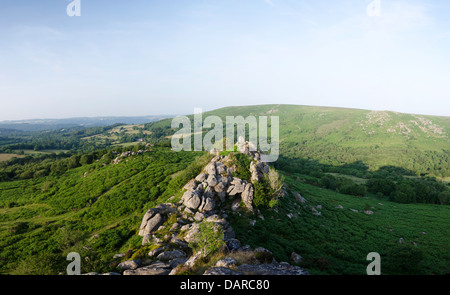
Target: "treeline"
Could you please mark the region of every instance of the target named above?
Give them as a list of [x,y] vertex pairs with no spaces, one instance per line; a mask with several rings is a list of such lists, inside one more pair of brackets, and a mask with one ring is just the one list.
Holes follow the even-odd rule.
[[28,179],[37,178],[50,175],[59,175],[69,170],[85,165],[89,165],[96,161],[101,161],[101,164],[108,164],[121,153],[127,151],[133,151],[135,152],[146,149],[143,143],[129,147],[120,147],[120,146],[110,149],[104,149],[87,153],[54,153],[35,156],[28,156],[21,158],[14,158],[6,162],[0,163],[0,181],[14,180],[19,179]]
[[80,152],[82,151],[86,152],[96,150],[100,148],[104,148],[106,145],[99,144],[93,141],[81,140],[82,138],[104,133],[122,124],[116,124],[110,126],[86,128],[78,127],[66,130],[43,131],[31,132],[9,132],[5,134],[0,142],[0,152],[8,153],[12,153],[16,150],[33,150],[37,151],[44,150],[67,150]]
[[[414,173],[403,168],[391,166],[386,166],[374,171],[368,170],[367,166],[360,162],[339,166],[334,166],[322,164],[314,160],[300,159],[294,159],[281,157],[275,164],[276,168],[291,173],[296,173],[309,176],[303,180],[311,184],[345,194],[357,196],[364,196],[369,193],[375,195],[380,198],[387,198],[392,201],[400,203],[417,203],[440,204],[446,205],[450,204],[450,190],[448,186],[436,180],[436,178],[426,176],[422,177],[414,176]],[[359,178],[362,180],[357,182],[342,175],[351,175]]]
[[384,148],[377,145],[369,147],[363,147],[341,146],[337,144],[323,141],[319,138],[313,138],[297,142],[282,142],[280,145],[280,152],[287,157],[296,158],[300,157],[319,160],[332,165],[339,165],[348,164],[363,160],[366,163],[371,163],[371,166],[377,168],[382,167],[381,162],[391,163],[397,167],[401,167],[412,172],[415,175],[441,177],[450,177],[450,150],[443,150],[442,152],[432,151],[421,151],[411,147],[400,147],[396,148],[392,147]]

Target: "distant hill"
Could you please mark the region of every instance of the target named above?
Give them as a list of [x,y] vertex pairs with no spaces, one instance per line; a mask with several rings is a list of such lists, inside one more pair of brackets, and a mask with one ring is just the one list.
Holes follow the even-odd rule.
[[164,119],[165,118],[174,117],[169,115],[162,115],[158,116],[148,116],[126,117],[84,117],[76,118],[54,119],[37,119],[29,120],[7,121],[0,121],[0,129],[5,129],[23,131],[39,131],[64,129],[76,127],[96,127],[107,126],[119,123],[126,124],[143,124]]
[[[389,111],[377,111],[342,108],[291,105],[261,105],[253,106],[226,107],[206,113],[202,116],[217,115],[225,121],[225,116],[280,116],[280,152],[284,157],[293,158],[313,159],[328,164],[335,165],[350,164],[360,161],[373,170],[388,165],[396,166],[413,171],[417,174],[428,174],[439,177],[450,177],[450,117],[444,117],[398,113]],[[151,124],[150,128],[170,128],[171,119]]]

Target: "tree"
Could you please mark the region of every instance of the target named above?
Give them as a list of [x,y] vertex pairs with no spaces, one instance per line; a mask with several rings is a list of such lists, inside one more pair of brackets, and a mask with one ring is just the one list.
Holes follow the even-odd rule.
[[86,154],[82,156],[81,156],[80,160],[80,164],[83,165],[87,165],[92,163],[93,161],[93,157],[90,155],[86,155]]
[[448,191],[444,191],[440,193],[439,193],[438,197],[441,204],[444,205],[450,205],[450,191],[446,190]]
[[270,197],[277,197],[281,195],[283,186],[284,184],[284,178],[281,176],[279,174],[274,168],[270,167],[269,170],[268,174],[266,175],[267,181],[271,189],[272,196]]
[[392,193],[391,194],[390,196],[393,201],[406,204],[408,203],[412,203],[416,202],[416,195],[414,189],[413,191],[413,187],[406,183],[400,183],[402,184],[398,185],[396,191]]
[[388,179],[380,179],[374,178],[369,180],[368,179],[367,186],[369,191],[376,194],[376,193],[380,192],[384,195],[390,195],[394,190],[395,192],[395,183],[392,181]]
[[363,185],[354,184],[350,185],[347,185],[339,189],[339,192],[345,194],[356,196],[364,196],[367,192],[367,188]]
[[270,187],[266,181],[262,181],[260,182],[256,181],[253,183],[254,187],[254,197],[253,202],[256,207],[268,207],[269,205],[270,199],[269,195]]

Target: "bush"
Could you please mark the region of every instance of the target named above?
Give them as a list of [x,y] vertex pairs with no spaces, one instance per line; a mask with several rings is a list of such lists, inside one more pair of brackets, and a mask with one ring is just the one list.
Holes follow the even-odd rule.
[[253,202],[256,207],[268,207],[272,208],[278,204],[278,199],[282,194],[282,190],[284,183],[284,179],[274,168],[270,168],[268,173],[260,182],[256,181],[253,183],[254,187],[254,197]]
[[224,234],[223,229],[214,222],[208,222],[204,221],[199,224],[199,232],[197,237],[195,241],[189,243],[189,247],[195,252],[201,252],[203,258],[215,252],[225,245],[224,240],[223,242]]
[[356,196],[364,196],[367,192],[367,190],[365,186],[363,185],[353,184],[351,185],[347,185],[339,189],[339,192],[345,194]]
[[373,178],[375,179],[370,179],[367,183],[368,189],[370,192],[375,193],[375,194],[379,192],[383,194],[384,195],[390,195],[394,190],[395,192],[395,183],[392,181],[388,179],[379,179]]
[[272,197],[277,197],[281,195],[283,186],[284,184],[284,178],[281,176],[279,174],[274,168],[270,168],[268,174],[266,175],[267,181],[271,189],[271,191],[273,195]]
[[444,205],[450,205],[450,192],[448,191],[443,191],[445,192],[441,192],[438,197],[441,204]]
[[61,272],[64,272],[67,264],[63,255],[50,253],[41,253],[36,255],[27,257],[27,258],[21,261],[18,265],[12,272],[13,275],[56,275]]
[[256,207],[268,207],[269,205],[270,200],[269,195],[270,187],[267,182],[263,181],[261,182],[255,181],[253,185],[254,185],[254,197],[253,202]]
[[251,161],[247,155],[239,153],[235,153],[233,157],[233,162],[235,162],[236,166],[236,171],[234,176],[243,180],[245,180],[250,181],[251,177],[250,169],[249,171]]

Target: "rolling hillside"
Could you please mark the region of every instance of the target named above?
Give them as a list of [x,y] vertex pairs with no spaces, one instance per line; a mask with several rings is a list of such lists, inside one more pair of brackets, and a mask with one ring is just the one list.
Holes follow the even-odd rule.
[[[439,180],[449,176],[449,118],[332,108],[277,105],[261,106],[225,108],[203,114],[221,116],[277,115],[280,119],[281,154],[274,166],[284,178],[286,194],[275,204],[257,206],[254,214],[241,210],[228,213],[227,219],[242,244],[270,249],[277,261],[288,261],[293,251],[304,257],[299,265],[312,274],[365,274],[367,253],[378,252],[383,258],[382,274],[449,274],[449,238],[450,187]],[[170,119],[146,124],[150,142],[104,148],[95,151],[27,157],[3,162],[0,167],[0,274],[64,274],[68,252],[79,252],[83,258],[82,273],[117,271],[117,264],[132,258],[145,258],[153,245],[143,247],[138,233],[141,219],[147,210],[170,200],[171,196],[181,197],[184,186],[202,170],[212,156],[204,152],[173,152],[167,142],[173,132]],[[249,161],[237,162],[236,172],[240,175],[249,175]],[[119,258],[113,258],[118,253],[125,254]]]
[[[354,109],[289,105],[262,105],[260,106],[228,107],[205,113],[203,117],[210,115],[217,115],[225,121],[226,116],[278,116],[280,120],[280,150],[282,156],[295,159],[300,158],[317,160],[324,164],[335,165],[349,164],[360,161],[366,165],[371,171],[387,165],[395,166],[410,170],[417,175],[428,175],[450,180],[450,117],[441,117],[407,114],[385,111],[374,111]],[[147,128],[151,130],[158,127],[166,131],[165,135],[170,134],[170,119],[148,124]]]

